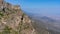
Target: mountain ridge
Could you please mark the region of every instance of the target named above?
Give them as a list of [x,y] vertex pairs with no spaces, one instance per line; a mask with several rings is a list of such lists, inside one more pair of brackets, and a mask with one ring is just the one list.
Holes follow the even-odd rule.
[[36,34],[38,32],[36,31],[35,30],[31,24],[32,22],[28,16],[24,13],[23,12],[20,7],[19,5],[13,5],[4,1],[5,0],[0,0],[0,8],[1,6],[0,11],[0,34]]

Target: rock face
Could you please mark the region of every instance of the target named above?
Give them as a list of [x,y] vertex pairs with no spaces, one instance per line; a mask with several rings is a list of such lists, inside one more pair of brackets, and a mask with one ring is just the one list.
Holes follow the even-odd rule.
[[6,3],[4,0],[0,0],[0,34],[37,34],[37,33],[34,28],[33,28],[31,24],[32,22],[28,16],[22,12],[21,8],[19,7],[21,6],[15,5],[11,5],[10,3]]

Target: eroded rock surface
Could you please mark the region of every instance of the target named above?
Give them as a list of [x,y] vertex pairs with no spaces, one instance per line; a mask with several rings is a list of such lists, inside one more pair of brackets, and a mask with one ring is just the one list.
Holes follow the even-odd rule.
[[6,3],[4,0],[0,0],[0,34],[37,34],[37,33],[31,24],[32,21],[30,19],[27,15],[23,13],[20,7],[21,6],[15,5],[11,5],[10,3]]

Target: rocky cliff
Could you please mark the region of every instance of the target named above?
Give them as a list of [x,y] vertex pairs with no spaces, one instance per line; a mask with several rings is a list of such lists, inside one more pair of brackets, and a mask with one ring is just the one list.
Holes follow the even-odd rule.
[[33,28],[31,24],[32,22],[28,16],[24,13],[22,11],[19,5],[13,5],[4,1],[5,0],[0,0],[0,34],[37,34],[37,33],[34,28]]

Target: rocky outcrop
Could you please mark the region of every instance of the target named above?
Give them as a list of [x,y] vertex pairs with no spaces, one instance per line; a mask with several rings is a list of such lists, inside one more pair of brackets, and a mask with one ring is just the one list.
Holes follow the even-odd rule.
[[11,5],[10,3],[6,3],[4,0],[0,0],[0,34],[37,34],[37,33],[31,24],[32,22],[28,16],[24,13],[22,11],[20,7],[21,6],[15,5]]

